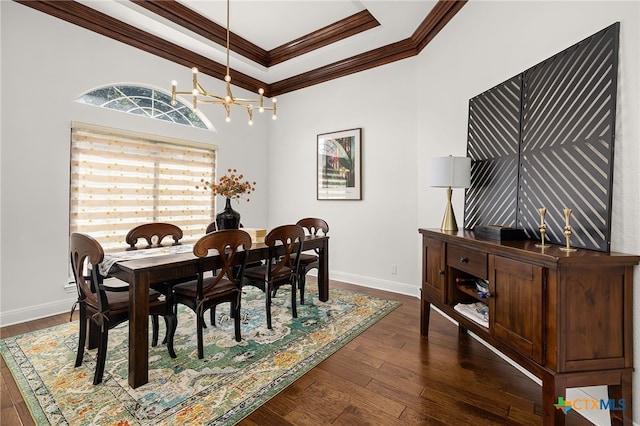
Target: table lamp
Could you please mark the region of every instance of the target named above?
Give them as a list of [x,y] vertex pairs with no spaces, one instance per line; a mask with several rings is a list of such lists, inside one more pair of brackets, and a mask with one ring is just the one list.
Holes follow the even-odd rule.
[[441,228],[442,231],[457,231],[458,229],[451,201],[452,195],[452,188],[468,188],[470,185],[471,159],[467,157],[454,157],[450,155],[445,157],[436,157],[431,160],[431,187],[447,187],[447,205]]

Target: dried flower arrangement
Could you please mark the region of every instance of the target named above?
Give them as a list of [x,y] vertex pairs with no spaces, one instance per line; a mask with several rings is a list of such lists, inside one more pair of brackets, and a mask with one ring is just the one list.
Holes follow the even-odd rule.
[[[238,174],[237,169],[228,169],[226,174],[220,177],[217,185],[201,179],[204,189],[213,191],[214,195],[219,195],[231,199],[240,199],[244,194],[248,195],[255,190],[256,181],[252,182],[244,179],[244,174]],[[246,201],[251,201],[248,197]]]

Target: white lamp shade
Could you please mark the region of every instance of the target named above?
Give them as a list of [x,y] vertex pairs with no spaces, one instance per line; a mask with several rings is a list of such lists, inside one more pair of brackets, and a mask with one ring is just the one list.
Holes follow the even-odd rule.
[[459,157],[448,156],[444,157],[436,157],[431,159],[431,187],[437,187],[466,188],[470,187],[471,159],[468,157]]

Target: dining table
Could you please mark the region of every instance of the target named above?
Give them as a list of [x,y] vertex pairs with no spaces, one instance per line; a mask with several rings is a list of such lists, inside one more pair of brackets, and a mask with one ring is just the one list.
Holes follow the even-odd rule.
[[[131,251],[105,254],[104,268],[107,276],[117,278],[129,284],[129,308],[130,312],[129,323],[128,383],[133,389],[148,383],[149,351],[149,290],[151,284],[190,277],[198,274],[198,259],[187,244],[149,249]],[[319,264],[317,281],[318,285],[318,299],[324,303],[329,299],[328,246],[329,237],[325,235],[320,236],[308,235],[303,242],[303,251],[316,250],[318,254]],[[247,263],[260,261],[269,258],[269,247],[262,242],[254,242],[248,254]],[[206,267],[216,268],[222,265],[217,252],[213,249],[203,261]]]

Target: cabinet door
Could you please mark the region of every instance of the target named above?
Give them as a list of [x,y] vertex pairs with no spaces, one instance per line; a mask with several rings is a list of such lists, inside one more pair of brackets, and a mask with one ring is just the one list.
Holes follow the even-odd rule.
[[544,328],[543,315],[544,281],[543,268],[522,262],[498,256],[489,255],[489,283],[492,296],[489,300],[490,312],[490,329],[494,336],[522,354],[544,365]]
[[434,239],[423,238],[423,276],[422,291],[435,300],[445,303],[445,289],[446,278],[445,267],[445,243]]

